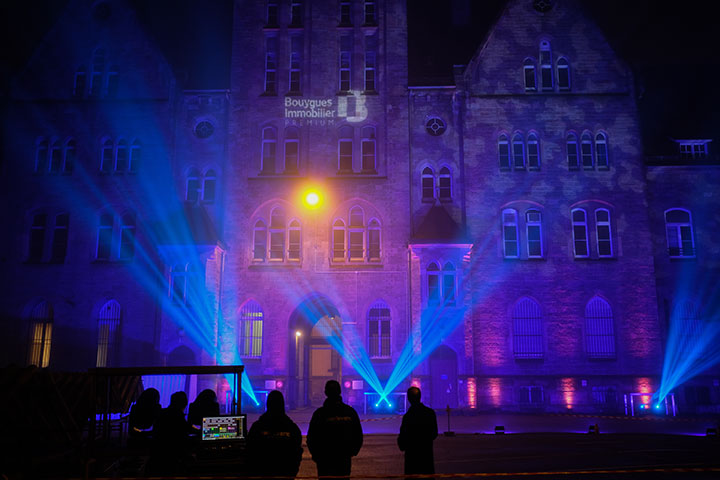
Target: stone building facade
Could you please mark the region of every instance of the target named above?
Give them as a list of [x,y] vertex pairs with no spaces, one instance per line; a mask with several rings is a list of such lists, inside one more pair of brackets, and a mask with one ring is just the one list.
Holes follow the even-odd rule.
[[[15,201],[1,210],[11,235],[4,236],[2,316],[4,362],[76,370],[95,366],[245,364],[249,398],[261,402],[263,392],[280,388],[293,407],[321,404],[325,380],[340,379],[347,402],[372,411],[387,383],[392,404],[410,384],[420,385],[428,404],[441,408],[622,412],[650,402],[646,397],[660,389],[678,275],[689,268],[705,287],[696,300],[699,319],[711,316],[713,280],[717,284],[717,217],[707,206],[717,188],[703,172],[716,166],[647,166],[644,158],[632,75],[596,26],[575,3],[509,0],[473,57],[454,70],[454,85],[410,86],[407,65],[408,27],[404,0],[234,1],[229,89],[183,90],[171,66],[124,1],[72,2],[16,80],[4,106],[4,164],[2,182]],[[677,255],[669,236],[687,244],[687,229],[662,217],[675,207],[692,212],[692,255]],[[687,393],[720,404],[718,381],[706,371]],[[685,188],[706,181],[702,190]]]

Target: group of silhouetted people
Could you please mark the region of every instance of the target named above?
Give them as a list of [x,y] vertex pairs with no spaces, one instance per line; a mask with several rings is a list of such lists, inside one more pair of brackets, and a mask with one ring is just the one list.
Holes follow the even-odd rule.
[[[151,447],[150,471],[167,473],[182,471],[188,454],[188,440],[190,433],[200,433],[203,418],[219,416],[219,406],[215,392],[209,389],[203,390],[189,408],[186,420],[184,412],[188,402],[187,395],[182,391],[172,394],[168,407],[161,409],[159,392],[152,387],[143,392],[131,409],[129,425],[129,444]],[[356,410],[342,401],[340,384],[332,379],[325,384],[326,401],[312,415],[307,434],[307,445],[320,477],[350,478],[352,457],[358,455],[363,443],[363,433],[359,417]],[[266,411],[251,427],[247,437],[248,474],[257,476],[278,477],[294,477],[298,473],[303,454],[301,430],[286,414],[284,398],[281,392],[274,390],[268,394]],[[420,388],[411,387],[406,394],[411,406],[403,417],[397,442],[400,450],[405,452],[405,474],[434,474],[433,443],[438,434],[436,413],[421,403]]]

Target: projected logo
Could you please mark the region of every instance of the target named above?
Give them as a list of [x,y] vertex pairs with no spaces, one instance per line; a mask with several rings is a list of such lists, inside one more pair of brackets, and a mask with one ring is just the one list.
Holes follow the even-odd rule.
[[314,99],[286,97],[284,103],[284,110],[285,124],[298,126],[313,125],[333,125],[337,119],[352,123],[361,122],[367,118],[368,112],[365,101],[366,97],[360,91],[351,91],[348,95],[335,98],[326,98]]

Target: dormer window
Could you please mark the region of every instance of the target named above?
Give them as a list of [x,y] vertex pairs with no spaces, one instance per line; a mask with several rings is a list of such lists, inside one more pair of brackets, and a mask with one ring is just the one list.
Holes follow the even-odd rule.
[[705,159],[708,155],[708,143],[712,140],[675,140],[678,144],[681,159]]

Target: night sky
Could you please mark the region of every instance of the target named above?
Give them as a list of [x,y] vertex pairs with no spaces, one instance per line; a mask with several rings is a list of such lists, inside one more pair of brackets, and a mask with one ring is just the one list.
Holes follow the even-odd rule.
[[[720,79],[720,43],[715,18],[708,10],[709,2],[701,0],[670,1],[662,0],[578,0],[601,27],[615,51],[631,65],[636,76],[647,153],[659,153],[662,138],[672,135],[678,138],[710,138],[720,130],[720,89],[715,85]],[[229,68],[232,10],[232,0],[133,0],[140,20],[166,54],[185,88],[227,88],[229,84]],[[452,64],[466,64],[483,39],[504,4],[504,0],[408,0],[410,85],[450,84]],[[0,72],[3,87],[11,74],[22,66],[65,5],[67,0],[37,0],[32,2],[1,2],[2,32]]]

